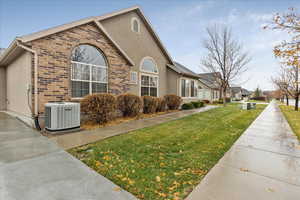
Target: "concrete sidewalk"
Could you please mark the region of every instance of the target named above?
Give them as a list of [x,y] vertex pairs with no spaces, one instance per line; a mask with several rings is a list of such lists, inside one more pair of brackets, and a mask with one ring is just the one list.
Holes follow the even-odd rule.
[[197,109],[180,111],[166,114],[155,117],[131,121],[112,126],[109,126],[92,130],[87,130],[73,133],[69,133],[64,135],[59,135],[48,139],[56,142],[59,146],[65,149],[69,149],[71,148],[80,146],[94,142],[110,137],[130,132],[139,129],[155,125],[174,120],[193,114],[206,111],[212,109],[216,108],[219,106],[210,105],[206,105],[205,107]]
[[47,138],[42,136],[37,132],[26,126],[16,119],[0,112],[0,199],[3,200],[94,200],[127,200],[136,199],[133,195],[121,189],[116,185],[104,177],[89,168],[84,164],[60,148],[54,143]]
[[208,174],[187,198],[187,200],[270,200],[296,200],[300,198],[300,147],[299,142],[275,102],[271,102],[267,107],[237,141],[233,146]]

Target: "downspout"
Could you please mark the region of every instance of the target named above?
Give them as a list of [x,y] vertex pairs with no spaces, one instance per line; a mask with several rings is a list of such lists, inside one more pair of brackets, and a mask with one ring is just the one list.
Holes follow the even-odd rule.
[[39,125],[38,118],[39,114],[38,113],[38,80],[38,71],[37,73],[38,67],[38,56],[36,51],[32,49],[21,44],[19,43],[21,42],[17,41],[17,46],[18,46],[29,52],[31,52],[34,56],[34,103],[34,113],[32,113],[33,117],[34,117],[35,125],[38,130],[42,130],[41,129]]

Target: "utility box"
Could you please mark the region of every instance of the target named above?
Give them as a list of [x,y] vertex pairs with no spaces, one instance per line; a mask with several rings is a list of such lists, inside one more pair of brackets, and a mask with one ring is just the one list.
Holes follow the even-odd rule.
[[250,110],[251,108],[251,103],[247,102],[242,104],[242,109],[245,110]]
[[45,104],[45,129],[48,131],[66,131],[68,130],[80,128],[80,105],[79,103],[67,102],[59,102],[57,103],[49,103]]

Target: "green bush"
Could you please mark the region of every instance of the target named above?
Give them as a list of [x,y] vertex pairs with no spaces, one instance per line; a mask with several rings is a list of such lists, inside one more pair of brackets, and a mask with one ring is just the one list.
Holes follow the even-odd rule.
[[163,98],[159,98],[157,99],[158,103],[157,110],[155,111],[159,112],[163,112],[166,111],[166,100]]
[[117,96],[117,106],[118,108],[122,113],[124,117],[133,117],[137,116],[140,112],[143,104],[141,99],[139,96],[131,94],[122,94]]
[[165,95],[164,98],[166,102],[166,104],[168,108],[168,109],[172,110],[176,110],[179,109],[180,105],[182,101],[181,97],[178,96],[173,94],[167,94],[169,95]]
[[158,103],[158,98],[150,96],[144,96],[142,97],[143,101],[143,113],[147,114],[151,113],[155,113],[157,109],[158,105],[159,101]]
[[193,103],[184,103],[181,108],[184,110],[194,109],[195,108]]
[[195,108],[199,108],[204,106],[204,103],[201,101],[194,101],[192,102],[191,102]]
[[110,121],[115,117],[116,111],[116,99],[114,95],[110,94],[103,93],[99,93],[97,94],[93,94],[85,96],[81,101],[81,111],[87,115],[89,119],[98,123],[103,124],[101,123],[106,123]]

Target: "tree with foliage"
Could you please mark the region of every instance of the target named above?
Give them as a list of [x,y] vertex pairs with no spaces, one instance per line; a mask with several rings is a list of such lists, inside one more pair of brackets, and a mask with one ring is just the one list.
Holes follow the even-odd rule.
[[254,97],[261,97],[262,92],[260,88],[259,89],[259,85],[255,90],[254,93]]
[[293,97],[291,98],[295,99],[295,110],[298,111],[298,104],[300,93],[299,84],[297,80],[298,78],[299,69],[297,66],[293,66],[289,68],[283,67],[282,66],[281,71],[279,74],[277,78],[274,78],[272,79],[274,84],[282,91],[286,98],[287,105],[289,104],[288,101],[289,97]]
[[289,69],[285,73],[294,81],[288,86],[292,88],[292,95],[295,99],[295,110],[298,110],[299,90],[298,69],[300,66],[300,15],[295,8],[290,8],[288,12],[282,14],[278,13],[273,16],[273,21],[270,25],[265,27],[269,27],[274,30],[280,30],[285,31],[291,35],[290,41],[284,41],[280,44],[274,47],[273,51],[275,56],[280,59],[281,63]]
[[232,34],[231,29],[225,26],[219,27],[216,25],[206,29],[208,36],[203,42],[203,46],[206,50],[207,54],[201,61],[202,66],[205,71],[212,73],[216,75],[215,79],[216,79],[220,88],[222,92],[224,107],[226,104],[226,94],[229,88],[231,83],[237,78],[239,78],[241,74],[247,70],[247,65],[251,60],[247,52],[244,51],[242,46],[236,39]]

